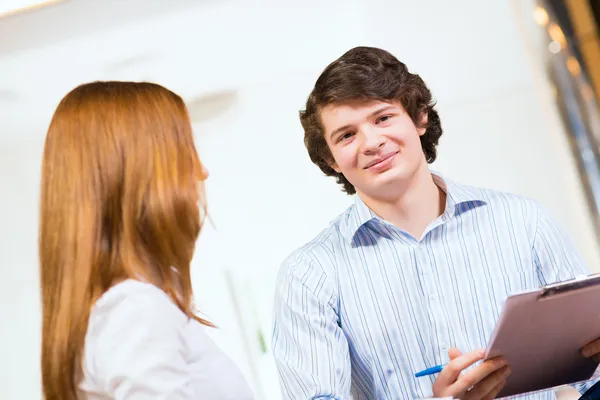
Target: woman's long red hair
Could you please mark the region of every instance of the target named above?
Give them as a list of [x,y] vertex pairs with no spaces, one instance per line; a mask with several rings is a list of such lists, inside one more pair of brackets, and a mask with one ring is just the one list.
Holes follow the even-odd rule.
[[195,146],[187,110],[180,96],[156,84],[128,82],[94,82],[77,87],[61,101],[54,115],[47,134],[43,158],[39,244],[43,321],[41,365],[44,395],[47,400],[68,400],[76,398],[78,380],[81,376],[81,361],[90,311],[95,301],[115,283],[130,278],[147,281],[164,290],[184,313],[206,325],[211,324],[193,314],[190,264],[202,222],[201,212],[204,204],[203,190],[199,184],[205,177]]

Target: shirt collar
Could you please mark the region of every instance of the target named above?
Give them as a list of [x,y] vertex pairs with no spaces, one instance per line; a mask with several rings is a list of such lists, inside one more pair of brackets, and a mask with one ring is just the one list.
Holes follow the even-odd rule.
[[[459,184],[444,178],[440,173],[431,171],[432,176],[435,184],[446,193],[446,207],[444,213],[448,219],[465,210],[467,208],[457,206],[467,203],[474,203],[478,205],[482,205],[487,204],[481,189],[471,187]],[[354,195],[354,205],[352,210],[348,216],[348,238],[352,240],[358,231],[366,224],[373,220],[384,221],[379,217],[362,201],[358,195]]]
[[446,193],[446,207],[445,212],[454,215],[457,210],[457,206],[466,203],[474,203],[485,204],[487,203],[482,189],[459,184],[443,177],[439,172],[431,171],[432,176],[435,184]]

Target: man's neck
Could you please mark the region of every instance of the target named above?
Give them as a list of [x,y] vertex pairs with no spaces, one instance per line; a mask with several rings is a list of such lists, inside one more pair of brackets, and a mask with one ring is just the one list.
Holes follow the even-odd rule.
[[418,171],[411,181],[406,183],[402,189],[400,195],[393,200],[373,198],[360,193],[359,196],[368,207],[380,217],[412,235],[415,239],[420,239],[428,225],[442,214],[445,210],[446,198],[446,194],[434,183],[433,178],[428,168]]

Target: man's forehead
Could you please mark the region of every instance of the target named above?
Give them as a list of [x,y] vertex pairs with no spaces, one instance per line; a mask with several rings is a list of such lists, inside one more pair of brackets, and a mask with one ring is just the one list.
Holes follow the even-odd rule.
[[322,113],[334,114],[345,111],[363,111],[367,112],[373,109],[376,109],[380,107],[392,105],[397,107],[402,108],[400,101],[396,100],[365,99],[352,99],[343,101],[330,103],[322,107],[321,112]]

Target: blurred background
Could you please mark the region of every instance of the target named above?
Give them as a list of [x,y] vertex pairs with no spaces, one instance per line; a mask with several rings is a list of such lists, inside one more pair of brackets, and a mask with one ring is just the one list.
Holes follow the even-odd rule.
[[157,82],[180,94],[189,106],[201,158],[211,172],[207,190],[211,220],[200,236],[193,267],[193,281],[200,310],[220,327],[210,333],[242,369],[260,400],[280,399],[276,372],[270,352],[272,299],[279,263],[292,251],[309,240],[352,202],[331,178],[325,178],[307,157],[298,115],[316,78],[328,63],[356,45],[378,46],[390,51],[427,82],[437,100],[444,130],[434,169],[459,182],[512,192],[537,199],[551,210],[572,238],[593,272],[600,271],[600,146],[600,121],[597,101],[600,90],[599,2],[595,0],[308,0],[293,2],[258,0],[81,0],[44,1],[0,0],[0,389],[1,399],[41,399],[39,360],[41,322],[36,245],[40,165],[45,132],[58,101],[75,86],[93,80],[144,80]]

